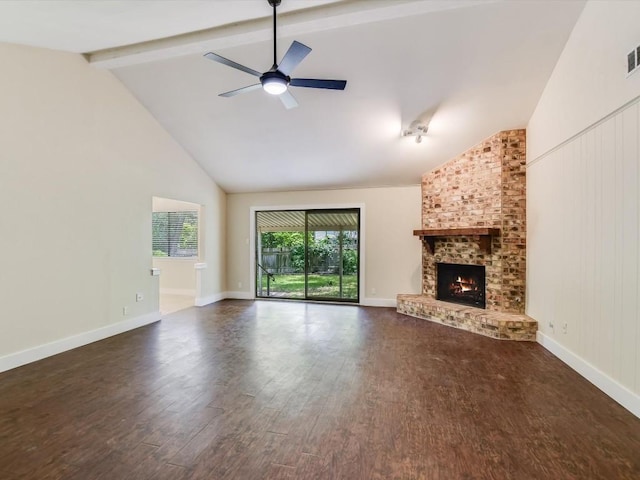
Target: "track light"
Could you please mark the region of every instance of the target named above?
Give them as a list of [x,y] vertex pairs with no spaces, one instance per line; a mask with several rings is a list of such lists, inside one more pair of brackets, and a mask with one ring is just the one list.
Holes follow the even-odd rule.
[[402,137],[408,136],[412,136],[416,138],[416,143],[421,143],[423,137],[428,131],[428,126],[416,120],[410,124],[409,128],[404,130],[402,133]]

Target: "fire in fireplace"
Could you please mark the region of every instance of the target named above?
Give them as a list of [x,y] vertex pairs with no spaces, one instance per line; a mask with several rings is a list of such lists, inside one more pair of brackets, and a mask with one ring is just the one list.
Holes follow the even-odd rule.
[[486,308],[485,291],[485,267],[478,265],[468,265],[441,263],[437,263],[437,299],[439,300],[482,308]]

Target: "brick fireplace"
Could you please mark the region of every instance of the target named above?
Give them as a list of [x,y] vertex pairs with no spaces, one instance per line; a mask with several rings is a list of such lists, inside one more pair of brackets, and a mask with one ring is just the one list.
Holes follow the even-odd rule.
[[[510,130],[500,132],[436,169],[422,176],[422,228],[413,232],[422,240],[422,295],[398,295],[398,312],[453,326],[496,338],[534,341],[538,323],[524,315],[525,299],[526,251],[526,130]],[[438,289],[438,264],[484,267],[485,291],[475,295],[483,302],[455,304],[436,299],[443,296],[442,286]],[[465,281],[463,277],[447,280],[449,290],[455,295],[458,283]]]

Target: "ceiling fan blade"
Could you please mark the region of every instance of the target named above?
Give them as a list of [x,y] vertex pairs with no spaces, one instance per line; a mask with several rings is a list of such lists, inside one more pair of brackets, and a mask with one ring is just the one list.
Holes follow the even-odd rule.
[[279,97],[286,109],[291,109],[297,107],[298,107],[298,103],[294,96],[293,96],[289,90],[288,90],[283,93],[279,95]]
[[289,76],[305,57],[310,53],[312,49],[301,43],[294,40],[278,66],[278,70],[284,74]]
[[239,94],[245,93],[262,88],[262,86],[259,82],[258,84],[255,84],[237,89],[220,94],[219,95],[219,96],[224,97],[231,97],[235,96]]
[[290,81],[290,86],[313,88],[344,90],[346,86],[347,82],[346,80],[333,80],[313,79],[309,79],[295,78]]
[[204,54],[206,58],[231,67],[245,72],[255,76],[259,77],[263,74],[248,67],[244,66],[226,58],[211,52]]

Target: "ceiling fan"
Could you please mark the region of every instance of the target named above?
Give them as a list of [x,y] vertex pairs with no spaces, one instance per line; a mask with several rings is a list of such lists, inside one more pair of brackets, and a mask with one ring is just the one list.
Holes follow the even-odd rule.
[[267,71],[262,73],[211,52],[204,54],[206,58],[259,77],[260,83],[247,86],[220,94],[221,97],[230,97],[262,88],[268,93],[279,97],[284,106],[288,109],[297,107],[298,103],[289,90],[289,86],[325,89],[344,90],[347,82],[346,80],[309,79],[301,78],[291,78],[290,75],[306,56],[310,53],[312,49],[297,41],[293,42],[279,64],[277,64],[276,33],[276,7],[281,4],[281,0],[267,0],[273,8],[273,66]]

